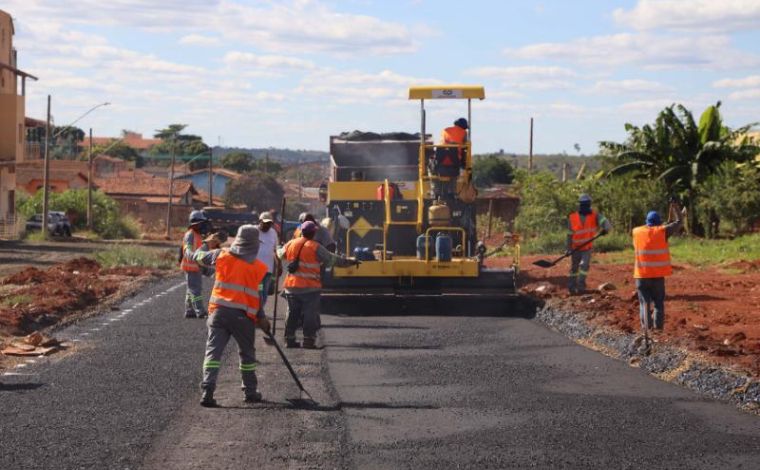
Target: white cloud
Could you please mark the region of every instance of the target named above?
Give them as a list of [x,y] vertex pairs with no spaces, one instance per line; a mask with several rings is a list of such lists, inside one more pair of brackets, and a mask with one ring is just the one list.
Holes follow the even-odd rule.
[[733,49],[729,36],[717,35],[685,36],[622,33],[620,34],[579,38],[563,43],[539,43],[512,49],[506,49],[505,54],[510,57],[529,60],[558,60],[602,67],[612,67],[626,65],[636,65],[651,69],[688,68],[722,69],[760,66],[760,57]]
[[615,94],[660,93],[672,91],[672,88],[661,83],[653,81],[638,79],[625,79],[623,80],[601,80],[596,82],[591,89],[590,92],[594,93]]
[[644,113],[649,114],[656,113],[673,104],[673,100],[665,99],[647,99],[643,100],[630,101],[622,104],[618,107],[621,111],[640,114]]
[[635,7],[630,10],[616,9],[613,13],[613,17],[619,24],[632,27],[639,30],[647,30],[661,28],[676,30],[710,32],[733,32],[739,30],[755,30],[760,29],[760,2],[753,0],[639,0]]
[[754,75],[739,79],[721,79],[713,83],[714,88],[741,88],[756,87],[760,87],[760,75]]
[[295,69],[310,70],[316,68],[315,64],[312,61],[293,57],[277,55],[259,55],[251,53],[235,51],[231,51],[224,55],[224,61],[227,65],[235,67],[251,67],[267,69]]
[[325,97],[342,104],[357,103],[370,103],[379,104],[384,101],[406,100],[408,87],[413,85],[442,83],[439,79],[423,78],[402,75],[389,70],[383,70],[377,73],[370,73],[354,70],[321,69],[305,77],[294,91],[308,97]]
[[[168,32],[207,31],[226,40],[255,46],[268,51],[309,52],[324,52],[345,55],[410,53],[416,50],[419,31],[426,35],[432,34],[426,25],[415,25],[413,34],[408,26],[398,22],[388,21],[366,15],[342,13],[316,0],[298,0],[271,2],[257,2],[254,6],[234,0],[166,0],[159,2],[148,0],[126,0],[107,2],[96,0],[80,0],[76,2],[48,2],[41,0],[6,0],[4,7],[20,18],[52,18],[72,24],[124,26],[146,30]],[[194,32],[179,40],[196,44],[204,41],[207,46],[213,36],[201,36]]]
[[508,88],[521,89],[545,90],[558,89],[567,89],[572,87],[574,83],[574,78],[578,75],[572,70],[567,68],[554,66],[528,66],[492,67],[481,67],[468,70],[464,73],[474,76],[491,79],[501,80],[503,85]]
[[182,45],[186,45],[206,47],[210,47],[217,46],[221,45],[221,41],[218,37],[208,36],[197,34],[189,34],[189,35],[182,36],[178,42]]
[[734,100],[749,100],[760,99],[760,88],[752,88],[747,90],[737,91],[729,94],[728,98]]

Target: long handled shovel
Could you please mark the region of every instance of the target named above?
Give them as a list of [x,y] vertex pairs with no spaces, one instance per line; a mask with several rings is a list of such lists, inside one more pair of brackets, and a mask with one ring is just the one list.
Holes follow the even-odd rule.
[[558,263],[558,262],[567,257],[570,256],[584,247],[588,244],[602,236],[605,232],[600,232],[595,236],[591,239],[586,242],[582,245],[563,255],[553,261],[544,260],[544,259],[533,262],[534,265],[544,268],[548,268],[552,267]]
[[271,343],[276,349],[287,368],[293,378],[301,393],[306,395],[310,402],[308,405],[312,405],[316,404],[316,402],[304,387],[301,382],[292,366],[288,360],[280,346],[277,342],[273,334],[270,332],[268,336]]

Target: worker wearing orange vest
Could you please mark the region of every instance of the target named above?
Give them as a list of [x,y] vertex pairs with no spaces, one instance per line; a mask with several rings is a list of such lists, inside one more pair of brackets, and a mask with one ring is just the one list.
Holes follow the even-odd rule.
[[208,251],[199,250],[194,258],[201,266],[216,267],[215,280],[209,303],[208,336],[203,367],[202,396],[201,405],[207,407],[217,406],[213,396],[224,350],[231,337],[237,341],[239,353],[239,368],[241,373],[246,402],[259,402],[263,398],[257,389],[255,346],[255,328],[259,327],[264,333],[269,334],[270,326],[263,309],[262,294],[263,282],[268,270],[267,265],[257,259],[259,248],[259,229],[252,225],[244,225],[239,228],[235,239],[229,249],[220,249]]
[[680,215],[675,206],[671,205],[670,212],[675,214],[676,220],[663,226],[659,214],[655,211],[650,211],[646,218],[646,225],[634,228],[632,232],[635,258],[634,265],[634,275],[640,306],[640,319],[642,328],[662,330],[664,326],[665,277],[670,276],[672,271],[668,242],[669,237],[679,231],[682,225]]
[[332,253],[314,239],[317,229],[317,224],[312,221],[305,221],[300,227],[301,237],[288,242],[278,251],[278,255],[285,263],[285,270],[287,274],[284,283],[285,296],[288,302],[288,311],[285,329],[286,346],[290,348],[301,347],[296,338],[296,331],[300,323],[303,322],[303,348],[308,349],[317,349],[316,338],[320,326],[319,309],[321,290],[321,266],[329,267],[334,265],[339,267],[358,266],[360,261],[345,258]]
[[203,281],[203,275],[199,266],[194,260],[194,253],[201,248],[202,242],[202,234],[208,221],[204,213],[199,210],[193,210],[189,217],[189,229],[184,233],[181,251],[180,267],[185,274],[187,288],[185,300],[185,318],[205,318],[207,314],[202,295]]
[[[434,197],[440,197],[447,198],[454,197],[456,193],[457,179],[460,173],[460,169],[464,167],[465,159],[464,151],[463,147],[456,148],[438,147],[436,151],[434,166],[434,174],[442,179],[433,181],[433,189]],[[459,118],[454,123],[454,125],[446,128],[442,131],[441,140],[441,144],[448,144],[463,145],[467,142],[469,125],[467,119],[463,118]]]
[[567,254],[571,256],[571,265],[568,288],[572,295],[585,292],[586,286],[586,279],[589,269],[591,259],[593,244],[591,240],[597,233],[606,234],[611,230],[611,224],[605,217],[591,208],[591,197],[583,193],[579,198],[579,207],[578,211],[571,213],[568,218]]

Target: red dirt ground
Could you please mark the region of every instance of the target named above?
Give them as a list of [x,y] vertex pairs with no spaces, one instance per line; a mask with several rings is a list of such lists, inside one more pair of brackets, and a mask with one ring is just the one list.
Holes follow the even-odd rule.
[[[653,336],[658,340],[701,353],[718,362],[737,366],[756,377],[760,377],[760,261],[742,261],[718,268],[698,268],[686,265],[674,265],[674,273],[666,282],[665,330]],[[581,296],[569,296],[566,286],[569,267],[567,260],[547,270],[531,264],[538,259],[553,259],[557,256],[526,256],[521,259],[521,290],[530,294],[560,299],[562,305],[573,310],[591,312],[592,322],[629,333],[640,331],[638,307],[631,265],[605,264],[605,254],[595,254],[586,287],[593,290],[603,283],[610,282],[618,289],[602,293],[595,290]],[[489,266],[504,266],[512,263],[510,258],[498,258],[487,261]],[[536,293],[536,288],[544,284],[549,293]]]
[[[116,293],[125,282],[132,278],[151,273],[151,270],[142,268],[123,268],[103,269],[96,261],[86,258],[77,258],[45,270],[29,267],[2,280],[3,289],[0,295],[0,334],[23,335],[55,323],[68,316],[77,314]],[[17,298],[23,300],[16,304],[10,304]]]

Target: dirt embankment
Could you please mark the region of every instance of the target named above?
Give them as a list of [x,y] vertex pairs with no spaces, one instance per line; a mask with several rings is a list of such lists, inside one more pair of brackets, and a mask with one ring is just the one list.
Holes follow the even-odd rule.
[[[719,267],[700,268],[675,264],[673,275],[666,280],[666,321],[664,331],[653,335],[658,342],[691,351],[719,364],[728,365],[760,378],[760,261],[742,261]],[[545,256],[527,256],[522,259],[521,285],[524,292],[549,298],[559,303],[564,310],[588,313],[587,319],[593,324],[628,333],[636,333],[640,330],[638,302],[630,264],[607,264],[605,254],[596,254],[591,267],[587,287],[593,290],[585,295],[570,296],[567,290],[567,261],[546,270],[531,263],[539,258],[553,259]],[[603,283],[611,283],[616,289],[607,291],[594,290]],[[508,261],[497,259],[489,262],[495,266]]]
[[0,290],[0,336],[11,336],[23,335],[45,328],[82,313],[88,309],[123,292],[125,287],[142,278],[160,275],[160,271],[136,267],[129,267],[105,269],[92,259],[80,257],[44,270],[28,267],[2,280]]

